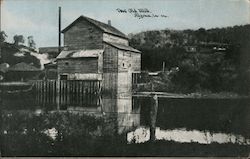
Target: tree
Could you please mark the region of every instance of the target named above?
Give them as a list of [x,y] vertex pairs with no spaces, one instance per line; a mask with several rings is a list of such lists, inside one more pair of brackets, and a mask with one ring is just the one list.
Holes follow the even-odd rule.
[[1,43],[5,41],[7,36],[4,31],[1,31],[0,34],[0,41]]
[[197,31],[195,31],[197,39],[200,41],[207,41],[207,33],[206,29],[202,28],[198,29]]
[[35,49],[36,48],[36,44],[33,38],[33,36],[28,36],[28,46],[31,48]]
[[14,43],[15,45],[19,45],[21,42],[22,44],[26,41],[25,40],[23,35],[16,35],[12,38],[14,39]]

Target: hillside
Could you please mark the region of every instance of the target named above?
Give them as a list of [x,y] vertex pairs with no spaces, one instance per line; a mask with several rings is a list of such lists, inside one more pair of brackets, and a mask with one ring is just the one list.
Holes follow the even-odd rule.
[[50,62],[50,61],[47,54],[40,54],[35,50],[26,46],[22,45],[16,45],[11,43],[3,42],[1,48],[1,52],[0,65],[1,63],[5,63],[9,64],[10,67],[16,64],[23,62],[27,64],[31,65],[37,68],[43,69],[43,65],[46,63]]
[[19,45],[6,42],[2,42],[1,44],[1,48],[0,69],[0,81],[5,81],[3,82],[12,81],[26,81],[32,79],[42,78],[43,74],[42,71],[44,67],[44,64],[50,62],[50,60],[48,56],[48,54],[42,54],[38,53],[35,49],[28,47],[24,45]]
[[130,45],[139,50],[142,51],[142,69],[148,71],[158,71],[162,69],[162,63],[165,62],[165,69],[167,71],[160,80],[163,83],[165,83],[165,87],[160,86],[167,91],[180,92],[198,92],[202,91],[221,92],[227,91],[225,92],[249,93],[250,75],[250,53],[250,25],[246,25],[242,26],[238,26],[223,28],[206,29],[202,28],[195,30],[157,30],[141,32],[137,34],[130,35]]

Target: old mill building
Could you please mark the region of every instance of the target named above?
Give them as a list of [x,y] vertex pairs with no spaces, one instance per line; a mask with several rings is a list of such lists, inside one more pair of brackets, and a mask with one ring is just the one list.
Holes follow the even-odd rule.
[[[132,106],[132,73],[140,73],[141,69],[141,52],[129,46],[128,40],[127,36],[112,26],[110,21],[106,24],[84,16],[81,16],[61,31],[64,35],[64,49],[57,57],[57,75],[59,80],[97,80],[102,81],[103,103],[102,111],[105,113],[118,113],[118,125],[120,126],[128,127],[139,124],[139,114],[133,113]],[[101,109],[96,109],[97,111]]]

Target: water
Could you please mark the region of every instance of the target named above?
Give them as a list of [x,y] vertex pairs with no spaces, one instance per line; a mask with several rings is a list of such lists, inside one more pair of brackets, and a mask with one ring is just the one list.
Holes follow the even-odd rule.
[[[155,136],[156,134],[156,140],[173,141],[183,143],[198,143],[202,144],[221,143],[219,144],[228,143],[236,143],[242,145],[250,145],[250,139],[247,139],[240,135],[233,134],[219,133],[214,133],[207,131],[191,130],[187,130],[184,128],[182,129],[164,130],[158,127],[157,126]],[[130,143],[143,143],[149,141],[150,137],[150,129],[147,127],[140,127],[135,130],[127,134],[127,142]]]
[[53,127],[53,128],[45,130],[46,131],[42,132],[52,139],[55,140],[58,134],[58,130],[57,132],[56,128]]
[[[174,141],[182,143],[188,143],[197,142],[202,144],[219,143],[227,143],[250,144],[250,139],[244,137],[248,136],[249,128],[249,114],[250,110],[248,106],[249,99],[160,99],[156,126],[158,126],[156,130],[156,140]],[[37,115],[40,115],[48,105],[42,106],[37,104],[34,97],[29,93],[24,93],[22,94],[17,94],[5,95],[2,105],[3,109],[15,110],[29,110]],[[145,126],[140,126],[134,131],[127,134],[127,139],[128,143],[142,143],[148,141],[150,137],[149,128]],[[143,100],[139,112],[141,117],[140,121],[142,125],[149,125],[149,105],[147,100]],[[54,139],[56,135],[55,130],[49,130],[44,133]],[[229,132],[227,133],[212,133],[213,131],[218,132]],[[198,131],[200,130],[210,130],[208,131]]]

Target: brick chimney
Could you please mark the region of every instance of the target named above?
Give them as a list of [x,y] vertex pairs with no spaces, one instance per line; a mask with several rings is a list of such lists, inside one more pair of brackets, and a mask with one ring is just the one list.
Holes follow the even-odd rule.
[[111,25],[111,20],[108,20],[108,25],[112,26]]

